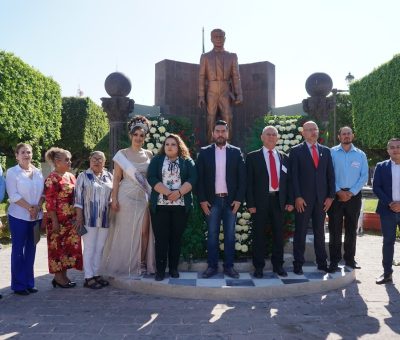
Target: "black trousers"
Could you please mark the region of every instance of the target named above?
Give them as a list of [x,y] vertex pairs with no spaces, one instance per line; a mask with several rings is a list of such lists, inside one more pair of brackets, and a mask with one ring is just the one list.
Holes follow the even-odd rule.
[[335,264],[339,263],[342,258],[342,233],[343,225],[345,230],[344,247],[344,252],[343,257],[346,263],[353,263],[356,251],[356,240],[357,236],[356,234],[360,212],[362,195],[361,192],[356,195],[346,202],[342,202],[338,201],[338,197],[335,198],[328,212],[329,220],[329,236],[330,234],[329,242],[330,262]]
[[294,265],[303,265],[305,261],[304,255],[306,238],[308,225],[310,218],[312,219],[312,225],[314,237],[314,249],[316,257],[317,266],[323,266],[327,264],[327,254],[325,248],[325,238],[324,225],[326,213],[323,209],[323,202],[319,202],[316,200],[313,202],[307,202],[304,212],[301,213],[295,212],[295,229],[293,247]]
[[182,236],[187,224],[188,214],[185,210],[185,206],[157,206],[155,213],[151,213],[152,226],[155,238],[156,264],[156,269],[158,273],[165,273],[167,265],[167,258],[169,270],[177,270],[181,249],[181,244]]
[[256,269],[263,269],[265,265],[265,257],[267,245],[267,232],[270,228],[272,231],[272,252],[271,261],[274,268],[281,267],[284,261],[283,258],[283,213],[280,207],[278,194],[274,195],[269,194],[268,205],[263,209],[257,208],[256,213],[252,215],[253,221],[253,240],[252,244],[253,250],[253,264]]

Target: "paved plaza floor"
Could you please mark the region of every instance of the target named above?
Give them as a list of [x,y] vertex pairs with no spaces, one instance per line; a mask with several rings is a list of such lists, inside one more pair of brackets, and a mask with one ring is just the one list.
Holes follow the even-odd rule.
[[[365,235],[358,238],[357,259],[362,268],[356,271],[357,280],[345,288],[321,294],[261,301],[237,302],[171,298],[148,295],[109,287],[97,291],[83,288],[83,273],[71,270],[71,277],[78,282],[78,287],[71,289],[51,288],[52,276],[48,274],[47,265],[46,240],[42,239],[38,245],[37,258],[35,265],[36,285],[40,292],[26,297],[13,295],[10,289],[10,248],[0,249],[0,291],[4,297],[0,301],[0,339],[191,339],[357,339],[400,339],[400,296],[398,288],[400,280],[400,267],[394,267],[394,284],[379,286],[375,284],[375,277],[381,275],[381,237]],[[400,258],[400,244],[397,242],[395,258]]]

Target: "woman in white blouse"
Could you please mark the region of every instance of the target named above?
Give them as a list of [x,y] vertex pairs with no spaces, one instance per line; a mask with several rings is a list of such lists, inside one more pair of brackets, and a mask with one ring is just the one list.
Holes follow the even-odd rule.
[[11,288],[15,294],[22,295],[27,295],[37,292],[34,282],[34,274],[33,269],[35,257],[36,247],[34,239],[34,225],[42,219],[42,206],[44,199],[43,195],[44,181],[41,171],[32,164],[32,147],[28,144],[20,143],[16,146],[15,153],[18,164],[7,171],[6,176],[6,187],[10,203],[8,210],[8,216],[12,242],[11,265]]
[[104,246],[108,234],[109,226],[109,218],[108,220],[113,177],[104,167],[106,159],[104,153],[100,151],[93,151],[90,156],[90,168],[81,173],[78,177],[75,187],[75,202],[74,206],[76,210],[76,226],[81,232],[84,245],[83,260],[85,279],[84,287],[95,289],[99,289],[110,284],[98,274]]

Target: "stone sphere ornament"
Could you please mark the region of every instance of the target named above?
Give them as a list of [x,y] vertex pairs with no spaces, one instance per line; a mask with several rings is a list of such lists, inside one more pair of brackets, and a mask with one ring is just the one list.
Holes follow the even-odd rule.
[[120,72],[114,72],[110,74],[106,77],[105,84],[104,84],[106,92],[112,97],[124,97],[128,95],[130,93],[131,89],[131,82],[129,78],[122,73]]
[[331,78],[328,74],[324,73],[312,73],[307,79],[305,85],[306,90],[308,94],[312,97],[324,97],[328,95],[331,91],[333,86],[333,82]]

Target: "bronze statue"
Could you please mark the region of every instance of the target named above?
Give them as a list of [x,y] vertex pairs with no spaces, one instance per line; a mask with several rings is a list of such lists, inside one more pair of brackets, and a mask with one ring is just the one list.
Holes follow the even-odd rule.
[[232,109],[231,105],[232,101],[236,105],[240,104],[243,100],[239,70],[237,55],[224,50],[225,36],[225,32],[220,29],[214,29],[211,33],[211,38],[214,48],[210,52],[202,54],[200,61],[199,82],[199,93],[198,104],[202,109],[207,103],[207,136],[208,142],[211,142],[213,130],[217,116],[217,110],[220,114],[220,118],[227,121],[231,137],[232,129]]

